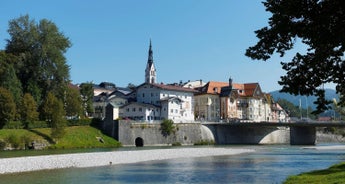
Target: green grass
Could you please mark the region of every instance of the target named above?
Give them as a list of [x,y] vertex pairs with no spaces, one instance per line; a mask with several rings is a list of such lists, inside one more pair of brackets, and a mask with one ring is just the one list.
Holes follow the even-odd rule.
[[31,140],[42,141],[46,141],[51,144],[49,148],[56,149],[60,149],[83,148],[101,148],[118,147],[122,145],[119,142],[112,138],[104,134],[99,130],[95,128],[88,126],[74,126],[65,128],[66,134],[61,139],[57,140],[53,140],[50,136],[51,132],[51,128],[42,128],[29,130],[21,129],[0,129],[0,140],[7,141],[9,137],[14,136],[19,138],[23,137],[28,138]]
[[332,184],[338,184],[345,183],[345,162],[338,164],[330,167],[330,168],[323,170],[318,170],[310,172],[304,173],[295,176],[291,176],[283,183],[286,184],[325,184],[323,183]]
[[35,139],[42,139],[42,137],[34,133],[24,129],[0,129],[0,140],[6,140],[9,136],[14,135],[19,136],[17,137],[27,136],[31,137]]

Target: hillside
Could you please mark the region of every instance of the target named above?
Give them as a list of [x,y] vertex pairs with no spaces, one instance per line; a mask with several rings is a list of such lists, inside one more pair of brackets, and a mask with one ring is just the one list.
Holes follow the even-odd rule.
[[72,126],[65,129],[66,133],[64,137],[55,142],[50,136],[51,132],[51,128],[41,128],[28,130],[26,129],[0,129],[0,150],[5,149],[25,149],[25,144],[29,144],[33,141],[37,143],[44,144],[45,146],[43,149],[49,148],[54,149],[61,149],[84,148],[101,148],[118,147],[122,144],[110,137],[104,134],[99,130],[93,127],[89,126]]
[[[284,99],[292,103],[296,106],[299,106],[301,101],[301,105],[304,109],[308,106],[309,106],[313,109],[316,109],[316,105],[312,102],[316,101],[317,97],[315,96],[308,96],[310,97],[304,96],[299,95],[297,96],[286,93],[282,93],[277,90],[277,91],[270,92],[270,93],[276,102],[279,99]],[[334,98],[338,100],[340,95],[336,94],[336,91],[332,89],[325,89],[326,93],[325,92],[326,99],[331,100]]]

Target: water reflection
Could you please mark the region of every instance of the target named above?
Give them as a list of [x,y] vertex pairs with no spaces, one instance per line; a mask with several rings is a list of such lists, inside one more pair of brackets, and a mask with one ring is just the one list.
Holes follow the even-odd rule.
[[81,183],[85,184],[92,183],[184,183],[281,183],[289,175],[316,169],[320,169],[328,167],[333,164],[341,161],[345,161],[345,156],[342,150],[321,150],[303,149],[302,147],[288,146],[253,146],[258,152],[242,155],[195,158],[190,158],[148,162],[124,165],[115,165],[95,168],[73,169],[67,169],[16,174],[1,176],[1,183],[48,183],[52,184],[59,183]]

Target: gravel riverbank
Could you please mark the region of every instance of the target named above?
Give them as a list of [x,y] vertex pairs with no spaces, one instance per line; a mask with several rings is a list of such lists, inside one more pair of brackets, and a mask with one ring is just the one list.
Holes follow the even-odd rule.
[[24,172],[50,169],[73,168],[93,167],[120,164],[124,164],[158,160],[175,159],[179,158],[200,157],[212,156],[233,155],[254,152],[254,150],[250,149],[219,148],[174,148],[172,149],[156,149],[150,150],[128,151],[101,152],[93,153],[67,154],[59,155],[37,156],[28,157],[8,158],[0,159],[0,174]]

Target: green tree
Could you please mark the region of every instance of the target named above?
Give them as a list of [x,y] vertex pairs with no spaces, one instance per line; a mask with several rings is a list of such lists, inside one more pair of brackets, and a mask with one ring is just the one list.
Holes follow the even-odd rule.
[[58,99],[54,105],[55,110],[56,109],[55,113],[52,114],[51,129],[52,127],[51,136],[51,137],[55,139],[59,139],[63,137],[65,134],[65,128],[67,125],[67,123],[65,117],[65,112],[63,107],[63,103],[60,101]]
[[9,121],[14,120],[14,119],[16,115],[16,106],[12,95],[9,90],[8,90],[4,88],[0,87],[0,128],[1,128]]
[[292,103],[284,99],[278,99],[277,102],[289,115],[291,117],[298,117],[302,116],[300,114],[300,110],[298,106],[296,106]]
[[65,128],[67,123],[65,117],[65,112],[63,107],[63,103],[52,94],[54,93],[48,92],[47,96],[44,102],[43,101],[42,114],[43,118],[48,122],[52,129],[51,134],[52,138],[57,139],[62,138],[65,132]]
[[88,82],[86,83],[82,83],[80,86],[80,91],[82,98],[83,106],[85,115],[88,116],[88,115],[93,113],[93,99],[94,93],[93,86],[92,82]]
[[23,97],[23,101],[20,110],[21,118],[24,123],[27,127],[27,124],[31,122],[36,121],[38,120],[38,116],[39,114],[37,110],[37,105],[32,95],[28,93],[25,93]]
[[26,15],[9,21],[9,27],[8,32],[10,37],[7,41],[6,52],[14,55],[20,59],[16,63],[15,68],[19,79],[22,85],[24,93],[29,93],[33,95],[36,101],[40,103],[42,98],[44,98],[49,91],[53,91],[55,96],[62,100],[69,80],[69,67],[66,62],[64,54],[71,45],[70,40],[61,33],[56,25],[51,21],[44,19],[40,20],[38,24],[34,20],[30,19],[28,15]]
[[0,86],[9,90],[12,94],[14,98],[14,101],[18,107],[21,102],[22,94],[22,90],[21,83],[17,77],[14,67],[14,63],[15,64],[17,59],[14,55],[3,52],[5,51],[0,51]]
[[259,40],[255,46],[249,47],[246,51],[246,56],[260,60],[268,60],[275,53],[279,53],[282,58],[287,51],[292,49],[299,40],[307,47],[306,53],[301,53],[297,52],[291,61],[287,62],[281,62],[283,69],[287,71],[286,75],[281,77],[279,84],[282,85],[282,92],[287,92],[296,95],[318,95],[318,100],[314,103],[318,105],[315,113],[319,113],[329,109],[331,101],[325,100],[325,90],[322,88],[323,84],[333,82],[336,86],[336,91],[342,95],[339,104],[345,106],[345,84],[343,81],[345,77],[344,69],[345,67],[344,57],[345,45],[345,8],[343,0],[267,0],[263,3],[269,13],[273,13],[269,20],[269,25],[255,32]]
[[67,90],[66,95],[66,100],[65,105],[66,115],[70,117],[79,117],[82,113],[82,101],[80,93],[78,89],[73,88],[69,87]]

